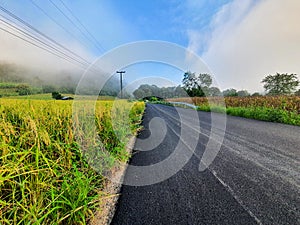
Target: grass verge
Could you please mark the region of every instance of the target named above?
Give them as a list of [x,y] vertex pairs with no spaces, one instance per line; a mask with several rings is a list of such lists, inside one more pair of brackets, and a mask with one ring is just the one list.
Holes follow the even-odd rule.
[[[252,119],[260,120],[264,121],[281,123],[285,124],[294,125],[300,126],[300,114],[295,109],[294,111],[277,108],[265,107],[224,107],[216,105],[209,105],[206,103],[197,106],[197,110],[209,112],[225,113],[232,116],[237,116]],[[170,102],[158,101],[160,102],[153,102],[156,104],[162,104],[170,106],[175,106],[185,108],[184,105],[174,104]]]
[[211,112],[217,112],[222,113],[226,112],[228,115],[235,116],[243,117],[253,119],[265,121],[281,123],[300,126],[300,115],[296,112],[289,111],[281,109],[277,109],[264,107],[231,107],[209,106],[206,105],[202,106],[198,106],[198,110]]

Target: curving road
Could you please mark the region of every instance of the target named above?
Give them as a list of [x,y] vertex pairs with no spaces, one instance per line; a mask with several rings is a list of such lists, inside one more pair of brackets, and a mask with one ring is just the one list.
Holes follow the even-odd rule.
[[[142,166],[152,165],[169,157],[180,142],[182,128],[179,115],[183,115],[186,127],[190,130],[184,130],[191,142],[197,141],[196,150],[187,163],[174,175],[159,183],[143,186],[123,186],[112,224],[248,224],[300,224],[300,127],[227,116],[226,130],[223,142],[219,153],[207,170],[199,173],[199,164],[211,131],[211,114],[204,112],[195,112],[199,116],[200,126],[195,123],[194,110],[158,105],[147,104],[143,122],[144,129],[139,135],[130,164]],[[161,123],[154,123],[149,127],[150,120],[154,118],[164,120],[166,132],[160,143],[152,143],[156,147],[150,151],[143,151],[143,147],[149,148],[148,139],[152,142],[155,135],[155,130],[163,130]],[[125,179],[143,179],[135,172],[129,169],[126,174]],[[182,145],[182,149],[187,152],[191,150],[187,146]],[[220,114],[214,114],[216,119],[221,118]]]

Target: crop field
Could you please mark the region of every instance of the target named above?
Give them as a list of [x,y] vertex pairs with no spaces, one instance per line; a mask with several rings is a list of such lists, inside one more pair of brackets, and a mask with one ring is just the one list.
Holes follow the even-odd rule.
[[7,96],[14,96],[18,95],[17,90],[17,85],[13,83],[0,83],[0,96],[6,97]]
[[[72,101],[38,100],[6,99],[0,99],[0,224],[86,224],[93,215],[96,209],[101,208],[101,199],[108,196],[102,191],[105,179],[104,175],[93,170],[85,160],[74,134],[74,123],[72,115]],[[112,168],[116,160],[127,161],[129,156],[124,147],[129,137],[137,131],[144,108],[144,102],[128,102],[122,99],[118,114],[128,118],[131,129],[121,130],[122,142],[116,135],[111,122],[111,110],[113,106],[113,101],[97,101],[95,108],[95,123],[98,134],[109,156],[108,160]]]
[[256,119],[261,120],[267,121],[284,123],[294,125],[300,125],[300,96],[259,96],[257,97],[224,97],[224,99],[217,97],[209,97],[209,102],[207,98],[203,97],[183,98],[178,98],[168,99],[169,102],[185,102],[189,103],[194,104],[198,106],[199,110],[208,111],[225,112],[230,115]]

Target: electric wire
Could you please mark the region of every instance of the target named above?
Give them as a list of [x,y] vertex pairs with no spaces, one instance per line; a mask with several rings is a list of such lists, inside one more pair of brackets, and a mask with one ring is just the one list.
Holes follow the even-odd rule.
[[[23,35],[28,39],[29,39],[34,42],[35,42],[39,43],[34,46],[41,45],[45,47],[42,49],[46,48],[50,51],[56,51],[56,55],[60,55],[76,62],[86,67],[90,64],[84,63],[73,57],[68,55],[62,51],[57,48],[50,45],[34,36],[29,33],[28,33],[23,30],[22,30],[15,25],[12,24],[0,18],[0,20],[2,23],[3,24],[10,28],[12,28],[17,32],[22,35]],[[2,17],[7,20],[10,21],[9,19],[4,16],[0,14],[1,16]],[[24,40],[23,38],[22,40]]]
[[73,38],[77,40],[86,47],[89,48],[89,46],[84,42],[78,39],[78,37],[72,33],[63,26],[48,13],[41,7],[32,0],[30,0],[31,3],[45,15],[51,20],[58,26],[62,29],[67,33],[73,37]]
[[[0,27],[1,30],[10,34],[24,41],[33,45],[34,46],[46,51],[51,54],[55,55],[55,56],[65,60],[86,70],[87,69],[95,73],[103,72],[101,69],[96,67],[90,68],[91,63],[87,60],[72,51],[45,34],[30,24],[20,18],[13,13],[1,6],[0,5],[0,10],[7,14],[9,16],[23,25],[22,28],[17,27],[15,22],[1,14],[0,16],[6,20],[1,19],[2,24],[20,34],[24,36],[21,36],[17,34],[2,27]],[[36,36],[32,33],[35,33],[39,35],[39,37]]]
[[59,0],[62,4],[67,10],[76,20],[83,28],[90,36],[103,52],[105,52],[105,50],[101,44],[99,42],[94,36],[86,27],[80,20],[72,11],[63,1],[64,0]]
[[77,30],[88,40],[97,48],[99,52],[100,52],[104,51],[98,47],[94,42],[93,39],[92,39],[84,32],[82,30],[70,17],[65,14],[63,10],[58,7],[57,4],[56,4],[51,0],[48,1],[64,16],[74,27],[76,27]]
[[27,27],[28,27],[32,30],[40,35],[48,41],[49,41],[62,48],[66,51],[70,53],[78,58],[79,58],[85,62],[85,63],[89,64],[91,63],[77,54],[59,43],[50,37],[40,31],[25,21],[18,17],[14,14],[1,6],[0,5],[0,10],[4,12],[16,20],[23,24]]
[[[33,42],[22,37],[2,27],[0,27],[0,30],[4,31],[12,35],[13,36],[18,38],[35,46],[56,56],[67,61],[68,61],[73,64],[77,66],[79,66],[78,64],[76,64],[72,61],[57,54],[53,52],[48,50],[48,49],[38,45]],[[80,66],[81,68],[85,69],[87,68],[83,67]]]

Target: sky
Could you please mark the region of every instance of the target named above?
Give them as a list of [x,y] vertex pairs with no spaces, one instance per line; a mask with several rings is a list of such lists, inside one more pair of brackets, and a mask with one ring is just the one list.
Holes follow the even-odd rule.
[[[284,73],[293,73],[300,74],[300,25],[300,0],[153,0],[149,1],[129,0],[37,0],[0,0],[0,5],[48,36],[88,61],[92,62],[102,55],[111,50],[127,43],[146,40],[159,40],[174,43],[188,49],[201,57],[202,61],[208,66],[220,89],[234,88],[239,90],[245,89],[251,92],[263,92],[261,81],[267,74]],[[74,70],[79,69],[73,65],[0,30],[0,60],[13,62],[26,65],[31,65],[42,70]],[[180,84],[184,72],[170,66],[157,63],[142,63],[126,67],[125,82],[130,83],[148,77],[163,77],[176,84]],[[152,83],[163,86],[159,81],[155,83],[155,79],[150,79]],[[65,18],[61,11],[68,15],[71,21]],[[0,10],[0,17],[7,14]],[[0,28],[5,26],[0,22]],[[198,73],[202,71],[191,71]],[[69,12],[65,6],[69,7]]]

